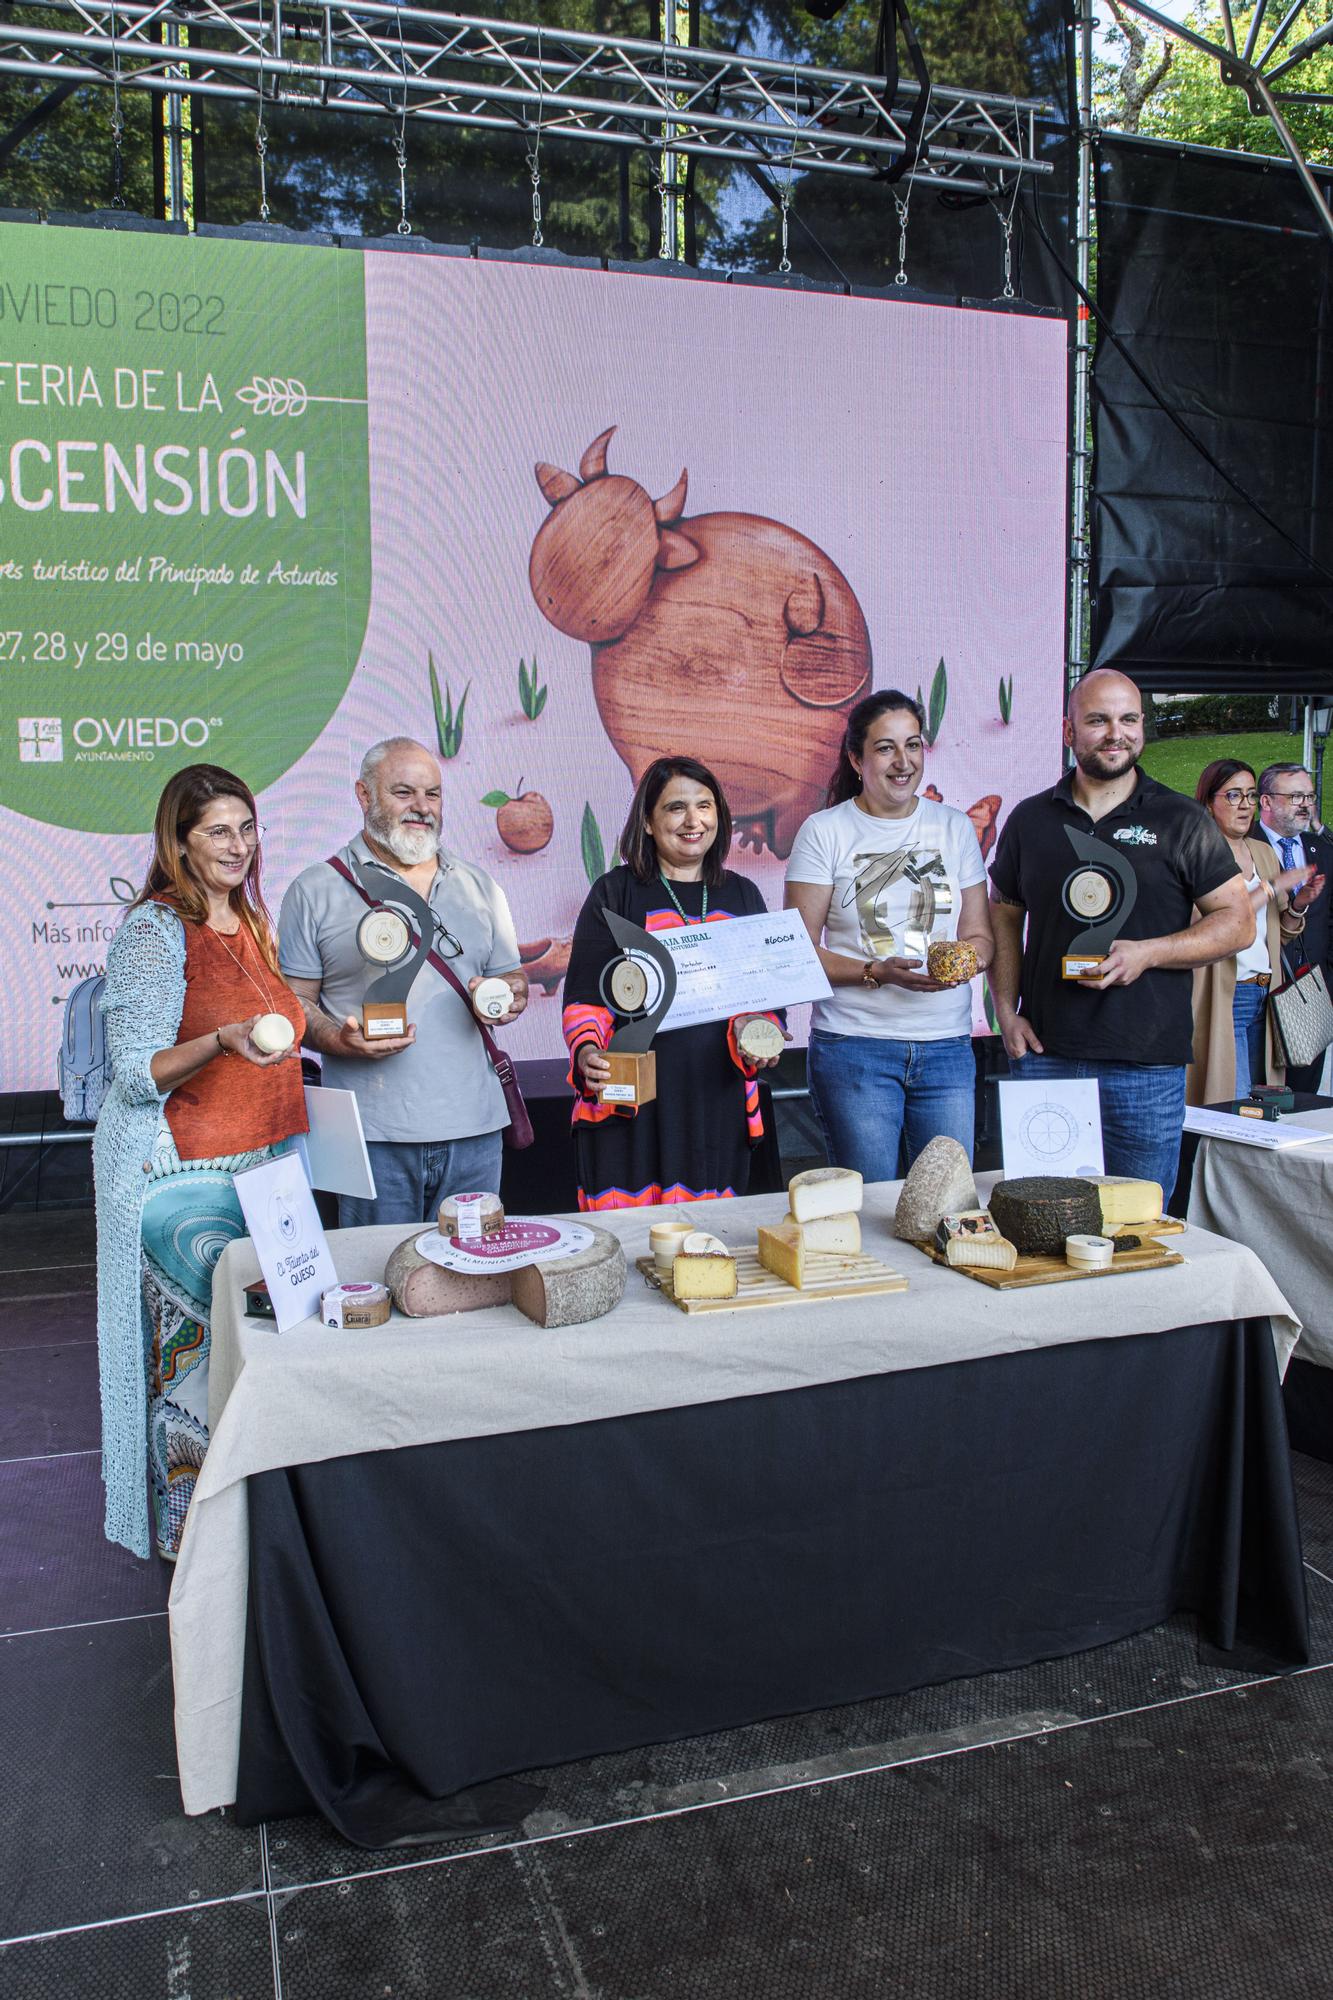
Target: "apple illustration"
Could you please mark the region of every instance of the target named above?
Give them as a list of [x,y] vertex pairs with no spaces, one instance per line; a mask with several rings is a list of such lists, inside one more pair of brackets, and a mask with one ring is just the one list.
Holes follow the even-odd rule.
[[551,840],[554,824],[552,809],[546,799],[536,791],[523,792],[521,777],[513,795],[498,789],[484,794],[481,803],[496,809],[497,832],[506,847],[516,854],[531,854],[541,851]]

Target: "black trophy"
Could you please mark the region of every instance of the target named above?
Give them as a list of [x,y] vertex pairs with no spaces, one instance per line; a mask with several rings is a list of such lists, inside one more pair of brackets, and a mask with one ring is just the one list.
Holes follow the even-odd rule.
[[1072,938],[1062,960],[1062,976],[1069,981],[1097,977],[1105,958],[1136,904],[1138,881],[1132,865],[1112,846],[1066,825],[1065,831],[1080,864],[1066,878],[1062,891],[1062,904],[1070,916],[1088,926]]
[[622,953],[605,966],[599,984],[603,1002],[620,1020],[605,1051],[611,1075],[597,1093],[600,1102],[638,1106],[654,1100],[656,1093],[656,1060],[651,1045],[653,1035],[674,1000],[677,984],[675,967],[669,952],[648,931],[607,909],[603,917]]
[[375,900],[375,905],[360,921],[355,938],[363,960],[386,969],[368,988],[361,1009],[363,1034],[367,1040],[405,1036],[408,1030],[407,997],[421,967],[430,952],[434,931],[434,917],[427,902],[399,877],[393,875],[387,897],[379,881],[358,865],[355,870],[364,891]]

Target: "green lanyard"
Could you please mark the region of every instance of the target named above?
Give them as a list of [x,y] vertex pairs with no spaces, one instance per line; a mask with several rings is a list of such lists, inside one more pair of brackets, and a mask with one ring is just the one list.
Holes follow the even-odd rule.
[[706,882],[702,884],[702,912],[700,918],[696,920],[687,916],[668,878],[659,869],[659,877],[683,923],[688,925],[695,922],[706,923],[708,914],[708,888]]

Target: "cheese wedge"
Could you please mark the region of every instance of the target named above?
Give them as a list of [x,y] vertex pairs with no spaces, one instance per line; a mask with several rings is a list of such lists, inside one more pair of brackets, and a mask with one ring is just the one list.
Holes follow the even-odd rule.
[[951,1241],[958,1238],[1001,1240],[1001,1233],[987,1209],[972,1209],[959,1213],[945,1214],[941,1218],[935,1232],[935,1248],[946,1252]]
[[706,1300],[735,1298],[738,1288],[736,1259],[720,1239],[705,1232],[693,1232],[685,1238],[672,1263],[672,1292],[678,1300]]
[[789,1211],[794,1220],[802,1224],[833,1216],[861,1211],[863,1195],[863,1179],[859,1172],[838,1167],[825,1167],[806,1171],[793,1177],[788,1186]]
[[800,1224],[790,1212],[784,1219],[786,1223],[799,1230],[806,1252],[858,1255],[861,1249],[861,1235],[859,1217],[854,1213],[822,1217]]
[[801,1225],[793,1221],[785,1221],[773,1226],[760,1226],[758,1230],[758,1257],[763,1267],[795,1288],[802,1288],[806,1267],[806,1248]]
[[950,1238],[945,1248],[946,1261],[950,1268],[1014,1270],[1018,1260],[1018,1251],[1012,1243],[997,1234],[976,1236],[960,1235]]
[[1110,1230],[1122,1227],[1132,1227],[1158,1221],[1163,1213],[1163,1189],[1154,1182],[1126,1177],[1090,1176],[1099,1194],[1103,1229]]

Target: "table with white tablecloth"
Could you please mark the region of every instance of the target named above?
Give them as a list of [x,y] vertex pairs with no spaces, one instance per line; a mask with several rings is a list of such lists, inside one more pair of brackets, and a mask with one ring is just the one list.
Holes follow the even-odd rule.
[[[866,1189],[864,1248],[909,1277],[908,1292],[697,1316],[680,1313],[633,1270],[659,1210],[624,1210],[595,1218],[620,1238],[631,1266],[625,1299],[608,1317],[547,1332],[508,1306],[437,1320],[395,1320],[375,1332],[333,1332],[310,1321],[288,1333],[243,1315],[242,1289],[258,1273],[253,1248],[244,1239],[225,1250],[215,1275],[210,1416],[212,1443],[196,1489],[170,1605],[181,1782],[186,1811],[203,1812],[235,1798],[246,1667],[246,1617],[251,1568],[247,1486],[291,1469],[371,1468],[375,1480],[440,1475],[468,1453],[468,1483],[448,1506],[494,1475],[495,1504],[469,1531],[489,1536],[507,1493],[541,1477],[551,1508],[524,1502],[523,1531],[502,1543],[517,1580],[527,1548],[565,1504],[587,1507],[576,1531],[587,1547],[603,1516],[631,1541],[640,1484],[678,1482],[662,1520],[689,1506],[707,1477],[709,1521],[692,1529],[713,1552],[727,1543],[726,1510],[746,1510],[770,1460],[790,1482],[804,1454],[828,1453],[824,1471],[789,1506],[803,1519],[850,1480],[854,1495],[883,1474],[869,1399],[912,1386],[940,1422],[933,1474],[949,1489],[949,1435],[958,1430],[960,1488],[979,1449],[962,1436],[970,1422],[996,1450],[995,1491],[1021,1488],[1037,1519],[1077,1518],[1080,1496],[1042,1486],[1082,1477],[1088,1446],[1076,1447],[1073,1466],[1042,1470],[1043,1438],[1061,1440],[1114,1403],[1116,1379],[1129,1380],[1134,1346],[1161,1336],[1163,1365],[1172,1339],[1193,1338],[1186,1370],[1209,1372],[1233,1328],[1263,1328],[1226,1367],[1276,1381],[1300,1330],[1283,1292],[1251,1252],[1195,1228],[1173,1241],[1187,1261],[1181,1266],[1009,1292],[994,1291],[932,1262],[890,1233],[898,1183]],[[1210,1431],[1178,1482],[1191,1576],[1208,1564],[1193,1521],[1217,1512],[1204,1491],[1225,1455],[1256,1446]],[[378,1276],[402,1228],[333,1232],[329,1245],[341,1280]],[[734,1244],[753,1242],[756,1224],[781,1215],[783,1197],[694,1205],[698,1222]],[[1278,1446],[1271,1436],[1259,1448],[1289,1557],[1295,1525]],[[1136,1448],[1144,1390],[1104,1420],[1109,1463]],[[746,1691],[743,1672],[702,1714],[746,1719],[745,1704],[780,1698],[765,1690]],[[789,1528],[762,1534],[775,1602],[790,1585],[781,1567],[793,1543]],[[373,1612],[380,1624],[406,1585],[392,1572],[411,1530],[380,1551],[386,1597]],[[835,1672],[809,1699],[852,1698],[877,1667],[864,1663],[850,1681]],[[700,1616],[693,1601],[675,1618],[670,1607],[640,1607],[643,1616],[671,1616],[672,1642]],[[998,1384],[1014,1410],[992,1439],[985,1415]],[[1047,1401],[1031,1418],[1032,1441],[1020,1444],[1029,1381]],[[690,1596],[713,1555],[697,1556],[677,1583]],[[1218,1422],[1234,1428],[1234,1390],[1216,1388]],[[918,1410],[893,1452],[904,1461],[925,1420]],[[603,1672],[618,1694],[633,1665],[609,1659]],[[510,1761],[490,1748],[495,1770],[523,1768],[526,1740]],[[1291,1581],[1288,1624],[1304,1621],[1298,1580]],[[564,1613],[559,1598],[546,1610],[542,1645]],[[1050,1608],[1051,1652],[1060,1652],[1059,1607]],[[948,1648],[929,1664],[922,1679],[947,1673]],[[852,1449],[866,1453],[866,1478],[847,1470]],[[607,1745],[633,1726],[619,1716],[607,1726]],[[1102,1506],[1115,1477],[1102,1469],[1095,1501]],[[584,1586],[588,1563],[565,1579],[571,1592]],[[676,1711],[659,1733],[689,1733]],[[1116,1630],[1134,1614],[1128,1604],[1111,1613]],[[644,1716],[638,1741],[653,1741],[654,1719]],[[771,1428],[771,1444],[760,1450],[755,1426]],[[545,1550],[542,1589],[550,1590],[551,1554]],[[586,1471],[594,1490],[570,1497]],[[814,1424],[795,1440],[783,1424]],[[782,1699],[789,1697],[803,1679],[781,1681]],[[1190,1374],[1181,1378],[1181,1407],[1189,1403]],[[466,1622],[456,1579],[453,1615]],[[836,1522],[823,1524],[836,1549],[841,1532]],[[448,1547],[448,1531],[433,1523],[429,1533]],[[833,1446],[817,1427],[835,1423]],[[426,1683],[421,1706],[437,1712]],[[734,1458],[736,1492],[726,1482]],[[1251,1540],[1247,1562],[1263,1551]]]
[[1330,1136],[1311,1144],[1273,1150],[1216,1139],[1202,1139],[1196,1153],[1188,1211],[1191,1221],[1250,1246],[1282,1288],[1303,1326],[1287,1385],[1287,1407],[1294,1445],[1333,1461],[1333,1113],[1327,1110],[1283,1120],[1283,1127],[1316,1122],[1330,1129]]

